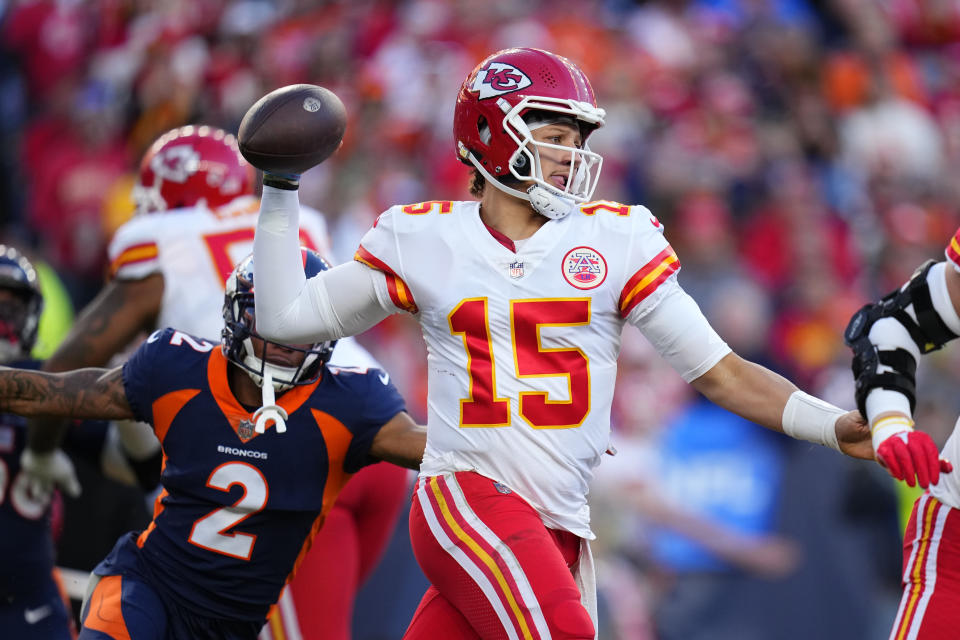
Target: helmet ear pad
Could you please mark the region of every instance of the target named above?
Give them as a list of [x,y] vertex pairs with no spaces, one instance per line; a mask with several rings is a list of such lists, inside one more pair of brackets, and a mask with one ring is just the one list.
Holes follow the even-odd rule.
[[519,153],[512,164],[513,168],[519,173],[522,172],[529,171],[529,161],[527,155],[523,153]]

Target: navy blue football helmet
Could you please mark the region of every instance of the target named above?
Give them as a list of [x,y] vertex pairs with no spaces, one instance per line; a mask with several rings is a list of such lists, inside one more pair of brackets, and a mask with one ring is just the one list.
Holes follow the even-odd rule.
[[[295,346],[271,341],[259,335],[255,330],[254,274],[253,254],[241,260],[227,279],[223,309],[224,325],[221,340],[223,352],[227,359],[245,370],[260,387],[263,382],[265,373],[269,371],[275,388],[279,393],[295,385],[310,384],[318,379],[322,367],[331,357],[336,340],[316,343],[306,346]],[[266,358],[255,356],[253,338],[282,347],[287,350],[305,353],[303,360],[296,368],[269,362]],[[329,268],[328,263],[315,251],[301,246],[304,269],[307,279]]]
[[39,321],[43,306],[43,299],[36,270],[28,259],[15,248],[0,244],[0,289],[11,292],[14,296],[0,302],[0,362],[6,363],[16,359],[28,357],[36,341]]

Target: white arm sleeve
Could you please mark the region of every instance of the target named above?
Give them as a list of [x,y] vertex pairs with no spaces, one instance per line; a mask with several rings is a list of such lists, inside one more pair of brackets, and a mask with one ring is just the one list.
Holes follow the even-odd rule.
[[675,277],[671,277],[660,286],[664,291],[660,301],[651,309],[638,313],[636,309],[627,316],[627,321],[641,330],[657,351],[685,381],[690,382],[703,375],[731,351],[730,347],[722,340],[709,323],[694,300],[680,286]]
[[297,192],[264,186],[254,245],[255,297],[257,329],[264,337],[286,343],[303,343],[334,339],[359,333],[373,326],[396,310],[382,304],[377,294],[376,279],[384,277],[381,273],[355,262],[345,263],[307,280],[304,272],[299,250],[298,224],[299,204]]

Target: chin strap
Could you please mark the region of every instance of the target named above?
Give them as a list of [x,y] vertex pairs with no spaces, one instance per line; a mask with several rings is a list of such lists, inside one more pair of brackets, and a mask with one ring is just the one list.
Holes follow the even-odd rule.
[[467,158],[473,165],[486,179],[487,183],[507,194],[529,201],[534,210],[550,219],[562,219],[572,212],[577,203],[574,199],[539,184],[534,184],[525,192],[513,188],[506,185],[484,168],[482,164],[473,153],[468,152]]
[[269,422],[274,422],[277,433],[284,433],[286,430],[285,421],[288,417],[287,412],[281,407],[275,404],[275,394],[271,372],[268,370],[264,372],[261,388],[262,390],[262,405],[252,416],[255,422],[255,431],[260,434],[264,433]]
[[553,192],[549,189],[536,184],[527,189],[527,196],[532,207],[539,213],[550,219],[561,219],[569,215],[573,210],[576,203],[573,199],[563,196],[558,193]]

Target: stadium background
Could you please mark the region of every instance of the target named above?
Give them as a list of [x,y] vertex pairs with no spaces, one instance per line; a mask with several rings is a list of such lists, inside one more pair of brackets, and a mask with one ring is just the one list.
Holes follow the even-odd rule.
[[[598,198],[648,205],[661,221],[683,264],[680,279],[732,346],[841,406],[852,407],[852,380],[841,332],[854,309],[900,284],[923,259],[938,257],[960,221],[960,188],[951,171],[960,153],[960,3],[956,0],[408,0],[240,0],[0,0],[0,238],[45,264],[49,307],[39,348],[48,354],[72,317],[103,285],[108,237],[133,211],[129,196],[140,154],[158,134],[185,123],[205,123],[234,131],[248,106],[272,88],[299,82],[322,84],[340,95],[351,117],[342,151],[304,176],[301,199],[329,216],[337,260],[347,260],[377,214],[391,204],[466,197],[467,169],[454,158],[451,136],[452,104],[460,81],[490,51],[509,46],[539,46],[572,58],[587,72],[609,120],[590,142],[605,157]],[[594,493],[604,638],[645,639],[679,634],[678,617],[701,629],[726,617],[751,621],[729,638],[885,638],[898,600],[899,531],[913,495],[896,487],[878,468],[795,443],[726,428],[723,442],[703,442],[689,423],[703,423],[692,392],[632,329],[626,332],[614,414],[615,443],[623,453],[604,464]],[[384,564],[360,596],[356,638],[398,638],[424,587],[401,530]],[[395,317],[360,338],[392,374],[417,418],[425,416],[424,347],[415,323]],[[921,369],[918,420],[941,444],[959,412],[960,349],[928,357]],[[678,530],[694,538],[715,526],[731,535],[731,548],[669,547]],[[673,597],[684,583],[700,597]],[[728,418],[708,413],[706,419],[723,425]]]

